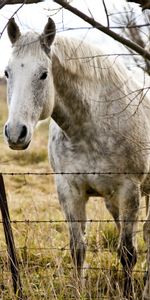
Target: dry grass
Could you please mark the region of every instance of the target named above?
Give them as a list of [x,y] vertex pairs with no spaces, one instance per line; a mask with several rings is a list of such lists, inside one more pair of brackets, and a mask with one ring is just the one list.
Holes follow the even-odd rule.
[[[64,299],[68,300],[73,299],[104,299],[121,299],[121,292],[122,276],[121,267],[116,254],[117,242],[118,236],[114,224],[110,223],[88,223],[87,228],[87,261],[89,268],[85,274],[86,281],[85,288],[81,291],[77,280],[73,275],[72,264],[70,256],[69,247],[67,226],[64,222],[50,223],[27,223],[13,223],[13,231],[20,265],[21,275],[24,290],[28,300],[55,299],[60,300]],[[4,177],[11,218],[13,220],[30,220],[34,221],[59,220],[63,219],[54,184],[54,179],[52,175],[47,176],[23,175],[17,176],[5,175]],[[48,122],[43,124],[36,130],[34,138],[29,149],[23,152],[13,151],[9,149],[3,140],[3,126],[6,120],[7,109],[6,104],[5,87],[0,85],[0,172],[50,172],[47,155]],[[1,224],[0,233],[1,268],[0,275],[1,299],[8,300],[16,299],[13,293],[11,278],[7,258],[6,247],[2,225]],[[87,206],[88,219],[110,219],[110,216],[106,210],[102,199],[95,198],[90,200]],[[144,245],[141,232],[138,236],[139,258],[135,271],[143,270],[144,255],[143,254]],[[141,299],[141,292],[143,288],[143,273],[135,272],[134,274],[135,290],[137,294],[136,299]]]

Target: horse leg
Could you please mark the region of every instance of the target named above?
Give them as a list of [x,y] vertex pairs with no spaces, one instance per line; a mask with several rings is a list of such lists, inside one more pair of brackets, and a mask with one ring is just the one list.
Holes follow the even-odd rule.
[[59,185],[57,185],[59,200],[65,214],[67,221],[68,221],[70,237],[70,245],[71,255],[79,277],[80,278],[81,276],[84,262],[86,250],[85,239],[84,235],[85,235],[86,214],[85,207],[87,199],[86,193],[85,193],[79,189],[80,188],[75,185],[70,185],[63,177],[63,180],[59,181]]
[[105,197],[105,203],[106,207],[110,213],[113,217],[117,228],[120,233],[120,229],[119,214],[119,207],[117,199],[116,194],[110,197]]
[[134,299],[132,283],[132,271],[136,262],[137,258],[137,254],[135,244],[135,239],[137,222],[139,206],[140,194],[140,190],[139,185],[132,181],[128,179],[126,179],[123,185],[120,190],[119,196],[120,202],[120,232],[118,249],[118,253],[120,257],[121,263],[123,267],[124,277],[124,286],[123,295],[125,299]]
[[[145,278],[145,285],[143,295],[143,299],[146,300],[150,300],[150,210],[147,204],[147,210],[148,214],[147,215],[147,219],[145,223],[144,222],[143,231],[144,239],[147,245],[147,272]],[[146,196],[147,198],[146,200],[148,201],[148,196]]]

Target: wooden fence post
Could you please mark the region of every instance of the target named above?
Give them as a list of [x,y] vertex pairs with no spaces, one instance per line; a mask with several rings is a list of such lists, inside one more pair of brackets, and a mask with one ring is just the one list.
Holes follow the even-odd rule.
[[19,272],[19,266],[16,254],[15,244],[14,241],[13,234],[11,226],[9,211],[8,206],[6,195],[4,182],[2,174],[0,174],[0,206],[4,231],[7,247],[8,254],[9,258],[10,267],[12,276],[13,286],[14,292],[19,300],[23,300],[23,294],[21,280]]

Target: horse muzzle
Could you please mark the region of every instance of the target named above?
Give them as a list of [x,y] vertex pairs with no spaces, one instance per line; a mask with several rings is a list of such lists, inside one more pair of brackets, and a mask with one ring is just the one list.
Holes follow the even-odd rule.
[[28,143],[24,145],[20,144],[16,144],[10,143],[8,141],[9,148],[11,148],[13,150],[23,150],[27,149],[30,143],[30,140]]
[[15,127],[13,125],[12,127],[10,123],[7,123],[4,127],[4,133],[5,139],[7,142],[10,148],[14,150],[25,150],[29,145],[31,140],[29,137],[28,130],[26,125],[17,124]]

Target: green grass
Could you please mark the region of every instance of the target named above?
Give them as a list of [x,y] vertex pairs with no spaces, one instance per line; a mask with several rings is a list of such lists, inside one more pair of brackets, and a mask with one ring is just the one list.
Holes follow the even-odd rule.
[[[20,273],[23,286],[24,292],[28,300],[47,300],[96,299],[122,299],[122,286],[123,278],[120,263],[116,254],[118,239],[118,234],[116,229],[114,223],[87,223],[87,251],[86,260],[88,267],[84,272],[85,286],[81,291],[79,282],[74,274],[73,266],[70,255],[67,224],[62,222],[58,223],[46,222],[33,223],[25,222],[23,223],[12,223],[12,225],[20,268]],[[17,175],[13,176],[9,175],[4,175],[5,182],[10,213],[12,220],[30,220],[34,221],[59,220],[63,220],[63,215],[57,197],[53,176]],[[10,150],[3,140],[3,126],[7,118],[6,97],[5,86],[0,86],[0,172],[47,172],[51,171],[48,161],[47,154],[48,128],[48,122],[43,123],[37,129],[29,149],[21,152]],[[16,299],[13,293],[12,282],[9,267],[3,229],[1,223],[0,228],[0,266],[0,299],[7,300],[12,300]],[[140,300],[143,288],[143,270],[144,272],[145,246],[142,237],[142,228],[140,223],[138,238],[138,249],[139,255],[133,278],[136,295],[136,299]],[[111,219],[107,211],[104,204],[103,199],[92,198],[87,205],[87,209],[88,219]],[[143,207],[141,214],[145,211]]]

